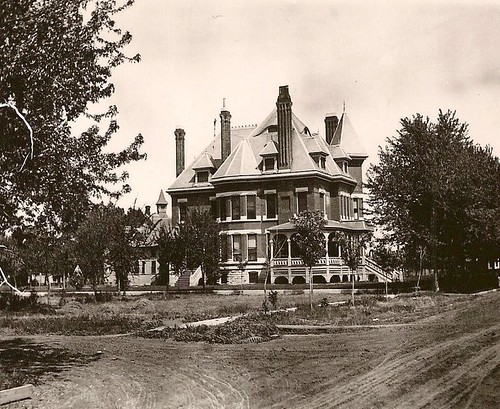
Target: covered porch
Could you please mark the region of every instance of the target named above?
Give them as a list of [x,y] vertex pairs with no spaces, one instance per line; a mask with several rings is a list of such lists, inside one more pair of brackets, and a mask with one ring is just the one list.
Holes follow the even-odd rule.
[[[362,253],[359,268],[353,273],[343,261],[341,257],[342,252],[341,245],[336,239],[336,232],[341,231],[354,235],[370,231],[372,230],[362,221],[339,222],[327,220],[323,229],[324,241],[324,255],[312,269],[312,279],[314,283],[336,283],[356,281],[394,281],[392,275],[385,272],[374,262]],[[268,229],[270,233],[270,250],[271,282],[277,284],[300,284],[309,283],[309,271],[303,264],[293,237],[296,233],[292,223],[288,222]]]

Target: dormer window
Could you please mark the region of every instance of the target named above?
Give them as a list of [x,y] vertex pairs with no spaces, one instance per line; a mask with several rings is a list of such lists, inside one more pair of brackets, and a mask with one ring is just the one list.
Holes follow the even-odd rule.
[[322,153],[313,153],[315,154],[311,154],[311,156],[317,165],[320,169],[326,169],[326,156]]
[[207,170],[199,170],[197,171],[196,172],[196,183],[207,183],[209,180],[209,171]]
[[194,184],[203,183],[208,183],[212,174],[213,174],[216,168],[213,158],[206,152],[200,156],[195,162],[191,168],[195,171]]
[[275,142],[271,139],[264,147],[260,153],[260,156],[263,158],[261,164],[262,168],[261,168],[263,172],[271,172],[277,170],[277,166],[278,150]]
[[343,172],[348,173],[348,165],[347,161],[344,161],[342,164],[342,168]]
[[275,170],[276,166],[276,161],[274,157],[268,157],[264,158],[264,166],[263,170],[266,171],[271,171]]

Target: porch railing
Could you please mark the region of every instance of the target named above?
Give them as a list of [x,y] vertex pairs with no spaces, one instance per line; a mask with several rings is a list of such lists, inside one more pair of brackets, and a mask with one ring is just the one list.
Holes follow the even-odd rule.
[[[344,264],[342,261],[341,257],[328,257],[328,264],[327,261],[327,257],[321,257],[316,265],[340,265]],[[274,258],[272,262],[273,266],[289,266],[289,258]],[[303,265],[302,260],[296,257],[290,258],[290,266],[299,266]]]

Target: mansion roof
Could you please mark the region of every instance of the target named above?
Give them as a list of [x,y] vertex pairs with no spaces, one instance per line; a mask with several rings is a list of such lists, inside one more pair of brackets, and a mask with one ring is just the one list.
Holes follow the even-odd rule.
[[[292,113],[292,130],[291,141],[292,160],[289,168],[285,169],[266,169],[263,165],[266,158],[278,156],[277,110],[275,107],[270,113],[260,124],[244,127],[232,127],[230,132],[231,152],[225,161],[221,160],[221,134],[216,135],[194,161],[182,172],[168,189],[169,193],[177,191],[208,189],[212,188],[214,184],[235,180],[257,180],[272,177],[298,177],[312,174],[329,179],[339,179],[351,184],[356,184],[356,180],[348,173],[344,172],[335,160],[349,160],[353,158],[366,158],[367,156],[345,112],[340,119],[330,146],[325,138],[316,133],[311,133],[306,125]],[[196,172],[201,169],[210,169],[212,173],[210,180],[199,182],[196,177]],[[316,156],[321,156],[324,160],[318,161]]]

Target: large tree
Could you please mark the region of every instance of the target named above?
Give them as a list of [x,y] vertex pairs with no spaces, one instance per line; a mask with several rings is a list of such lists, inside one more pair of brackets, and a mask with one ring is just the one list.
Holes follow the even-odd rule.
[[93,289],[97,292],[97,286],[105,282],[108,268],[115,276],[118,289],[123,291],[127,289],[129,280],[129,274],[137,272],[142,242],[141,229],[146,221],[145,215],[139,210],[131,209],[127,212],[120,208],[110,205],[98,205],[91,210],[79,227],[75,236],[75,258],[86,280],[92,285]]
[[182,226],[176,226],[174,227],[162,225],[157,231],[154,239],[156,243],[158,250],[159,274],[156,280],[155,284],[167,286],[167,291],[170,284],[170,276],[171,272],[170,267],[172,266],[174,275],[180,275],[184,269],[186,264],[185,259],[186,247],[183,239],[182,238]]
[[304,264],[308,269],[309,283],[309,292],[310,308],[313,309],[313,281],[312,268],[316,265],[320,258],[325,256],[326,251],[325,242],[325,237],[322,229],[325,224],[325,219],[322,212],[306,210],[297,215],[294,215],[290,221],[293,223],[296,233],[291,238],[295,242],[299,256]]
[[[145,157],[138,151],[144,139],[140,135],[123,151],[115,153],[104,150],[118,127],[116,120],[117,109],[112,105],[105,113],[91,114],[90,106],[110,96],[115,89],[110,80],[112,69],[126,61],[139,61],[139,56],[126,57],[122,49],[131,41],[131,35],[116,26],[115,15],[132,4],[134,0],[124,0],[118,7],[115,0],[11,0],[2,2],[0,11],[0,135],[0,230],[22,223],[35,224],[49,230],[73,230],[88,210],[92,198],[104,195],[118,195],[129,190],[126,180],[128,175],[118,168],[127,163]],[[84,116],[90,121],[90,127],[79,135],[72,130],[75,120]]]
[[189,211],[186,222],[181,228],[181,233],[179,237],[185,247],[186,263],[187,267],[193,269],[201,266],[202,278],[202,284],[204,288],[206,283],[211,284],[215,284],[219,278],[220,246],[220,238],[219,234],[220,228],[210,211],[196,210]]
[[425,250],[429,254],[438,289],[438,271],[465,272],[474,267],[484,267],[487,260],[499,257],[500,231],[500,167],[498,158],[493,156],[491,149],[474,145],[468,134],[467,124],[461,123],[452,111],[440,112],[435,123],[419,114],[401,120],[402,127],[395,137],[389,138],[385,147],[379,150],[380,164],[372,165],[369,171],[367,186],[370,190],[376,223],[382,228],[387,238],[394,243],[408,248]]
[[341,251],[341,257],[343,261],[350,269],[352,286],[351,299],[352,306],[354,306],[355,298],[355,289],[356,273],[361,262],[361,258],[366,247],[371,239],[371,234],[367,232],[363,233],[348,233],[340,231],[336,233],[336,241],[340,243]]

